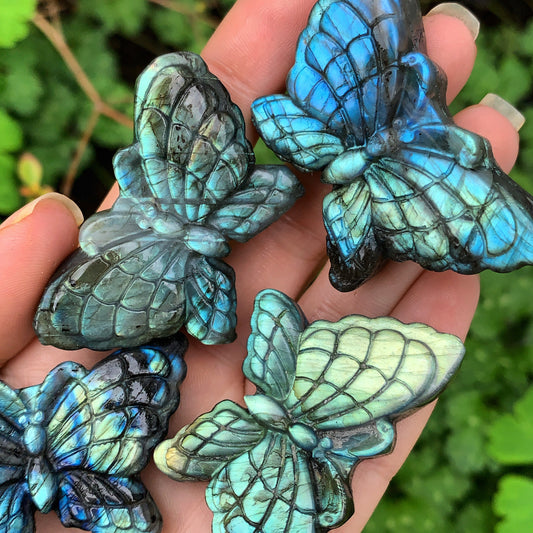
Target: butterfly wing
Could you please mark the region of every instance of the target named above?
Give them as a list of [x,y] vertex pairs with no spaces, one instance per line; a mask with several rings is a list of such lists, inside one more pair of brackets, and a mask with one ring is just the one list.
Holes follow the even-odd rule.
[[154,453],[154,459],[158,468],[166,474],[176,480],[208,480],[226,463],[232,460],[253,447],[264,438],[265,431],[246,410],[229,400],[224,400],[215,406],[211,412],[202,415],[179,431],[173,439],[166,440],[159,444]]
[[367,184],[363,180],[359,179],[347,186],[335,188],[332,192],[326,195],[323,202],[323,218],[327,233],[326,242],[331,265],[329,275],[330,281],[335,288],[341,291],[351,291],[360,285],[378,271],[384,260],[382,247],[379,242],[373,225],[372,198]]
[[[366,269],[358,267],[354,260],[364,247],[376,242],[386,256],[399,261],[411,259],[432,270],[452,269],[461,273],[475,273],[487,268],[505,272],[533,262],[533,198],[512,181],[497,165],[488,141],[477,135],[455,126],[445,106],[444,76],[428,58],[418,52],[407,54],[401,61],[406,67],[405,84],[398,96],[397,116],[388,142],[383,136],[384,146],[389,145],[364,171],[364,181],[359,178],[349,186],[336,189],[324,199],[324,219],[329,235],[344,263],[356,268],[352,279],[362,278]],[[347,153],[334,162],[325,173],[326,179],[342,174],[341,168],[352,156]],[[351,211],[362,211],[357,218],[351,216]]]
[[59,494],[58,513],[70,526],[109,533],[136,527],[133,531],[158,531],[157,521],[158,511],[138,478],[138,473],[147,464],[151,451],[168,429],[168,419],[177,406],[179,399],[178,387],[185,375],[185,365],[181,357],[186,349],[186,340],[182,335],[132,351],[123,350],[116,352],[88,371],[79,366],[62,390],[52,397],[53,377],[43,384],[43,394],[51,398],[46,428],[47,438],[47,457],[58,478]]
[[0,533],[34,533],[35,529],[34,520],[34,510],[27,486],[22,482],[17,483],[3,484],[0,487]]
[[28,409],[19,396],[18,392],[12,390],[6,383],[0,382],[0,533],[34,533],[34,522],[33,518],[34,508],[26,481],[26,470],[29,458],[24,452],[23,427],[19,419],[28,413]]
[[371,2],[326,0],[317,2],[311,13],[308,24],[298,40],[295,65],[290,72],[287,81],[288,96],[274,95],[256,100],[252,106],[255,125],[267,144],[279,155],[304,170],[321,170],[348,147],[364,145],[374,132],[392,119],[396,103],[395,98],[402,81],[400,56],[415,47],[424,48],[419,8],[416,1],[387,0],[378,4]]
[[289,298],[282,293],[268,288],[256,296],[251,322],[252,331],[248,341],[248,355],[244,362],[243,369],[245,376],[256,385],[261,392],[276,400],[284,401],[289,393],[292,387],[296,365],[296,356],[298,348],[298,337],[305,327],[307,322],[300,308]]
[[[404,145],[393,155],[382,158],[368,169],[365,174],[371,198],[373,227],[377,239],[390,258],[401,261],[407,259],[415,260],[426,268],[439,271],[448,269],[467,274],[476,273],[486,269],[507,272],[533,262],[533,198],[512,181],[496,164],[488,142],[472,133],[452,126],[434,125],[426,127],[431,130],[431,139],[416,140]],[[457,149],[445,150],[442,146],[457,146]]]
[[86,223],[80,235],[81,248],[68,257],[55,273],[40,302],[34,320],[34,327],[42,344],[51,344],[64,349],[76,349],[82,347],[103,350],[119,346],[125,347],[142,345],[155,337],[165,337],[177,331],[186,320],[185,297],[182,280],[186,277],[184,257],[189,253],[184,246],[176,245],[167,239],[155,238],[153,232],[141,228],[138,223],[144,216],[140,210],[131,210],[132,203],[123,201],[115,204],[111,211],[97,214]]
[[59,486],[59,494],[58,514],[62,523],[66,527],[80,528],[95,533],[157,533],[161,531],[162,519],[155,503],[140,480],[135,477],[122,478],[113,476],[104,476],[100,474],[78,470],[65,473],[61,478]]
[[208,486],[206,497],[209,506],[214,513],[213,526],[213,533],[222,533],[228,531],[238,531],[243,533],[309,531],[315,531],[316,517],[316,507],[307,456],[284,435],[268,432],[266,436],[254,447],[233,460],[218,472]]
[[222,261],[215,258],[209,258],[196,254],[192,254],[186,266],[189,274],[184,282],[187,318],[186,326],[189,333],[197,338],[204,344],[215,344],[232,342],[235,338],[236,313],[235,275],[232,268]]
[[133,350],[120,350],[105,359],[88,372],[80,370],[80,375],[71,379],[51,408],[51,415],[47,427],[48,446],[51,461],[57,470],[85,469],[114,476],[124,476],[137,473],[146,465],[150,451],[165,432],[170,414],[176,409],[179,399],[178,387],[184,377],[185,365],[181,357],[186,348],[186,341],[180,334],[167,353],[156,345],[143,347]]
[[296,199],[303,195],[303,188],[292,173],[285,167],[277,165],[258,165],[240,188],[226,198],[226,203],[208,217],[207,223],[216,228],[226,237],[243,243],[260,232],[277,219],[292,206]]
[[141,161],[145,180],[152,196],[157,199],[162,209],[173,210],[186,221],[193,223],[202,221],[222,201],[241,184],[254,160],[253,152],[244,134],[244,122],[240,110],[232,103],[226,90],[215,76],[211,74],[200,57],[190,53],[175,53],[158,57],[141,75],[137,83],[137,90],[135,126],[136,149],[119,153],[115,163],[127,191],[133,181],[126,170],[132,166],[129,161]]
[[349,316],[335,323],[318,321],[310,325],[301,336],[293,393],[299,400],[291,409],[295,417],[319,431],[340,430],[365,424],[383,417],[394,419],[405,415],[435,398],[446,385],[461,362],[464,348],[459,339],[451,335],[439,333],[432,328],[422,324],[405,325],[392,318],[371,319],[359,316]]

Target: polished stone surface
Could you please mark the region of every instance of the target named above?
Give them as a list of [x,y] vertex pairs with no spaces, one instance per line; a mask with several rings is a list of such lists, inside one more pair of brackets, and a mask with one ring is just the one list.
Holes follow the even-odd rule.
[[256,297],[244,373],[257,388],[257,394],[243,398],[247,409],[227,399],[179,431],[174,438],[162,442],[153,453],[156,464],[164,473],[177,480],[210,480],[205,499],[214,513],[213,532],[266,533],[305,533],[327,531],[344,523],[354,512],[350,483],[354,468],[362,459],[388,452],[394,446],[396,421],[435,398],[446,385],[461,362],[464,348],[459,339],[422,324],[406,325],[392,318],[346,317],[337,322],[318,321],[309,325],[298,306],[282,293],[266,289]]
[[34,533],[34,511],[46,513],[54,509],[64,526],[104,533],[114,533],[132,531],[158,533],[162,526],[160,513],[138,474],[149,461],[153,448],[168,432],[168,419],[178,406],[179,398],[178,387],[185,377],[186,369],[182,356],[187,348],[187,341],[181,333],[173,339],[168,339],[152,345],[113,353],[89,371],[79,364],[72,362],[62,363],[50,372],[42,384],[16,391],[0,380],[0,531],[7,533]]
[[246,139],[243,116],[218,79],[208,71],[202,59],[195,54],[183,52],[158,57],[137,80],[135,114],[135,144],[117,153],[113,163],[121,194],[111,209],[92,216],[81,228],[80,248],[66,260],[49,283],[37,310],[34,326],[41,343],[68,349],[87,347],[99,350],[139,345],[156,338],[171,335],[184,325],[190,334],[206,344],[230,343],[234,338],[236,300],[233,269],[220,259],[230,252],[228,240],[246,241],[264,229],[288,209],[303,191],[293,174],[284,165],[255,166],[252,148]]
[[322,170],[322,180],[334,186],[323,202],[324,223],[327,231],[327,247],[331,263],[330,280],[337,289],[345,291],[354,289],[374,274],[386,259],[415,261],[427,269],[438,271],[451,269],[468,275],[486,269],[505,272],[533,263],[533,198],[512,181],[497,165],[487,140],[454,124],[446,105],[446,77],[427,56],[418,0],[319,0],[312,11],[309,21],[298,42],[295,64],[287,79],[287,95],[266,96],[253,102],[253,118],[258,130],[268,146],[282,158],[307,171]]

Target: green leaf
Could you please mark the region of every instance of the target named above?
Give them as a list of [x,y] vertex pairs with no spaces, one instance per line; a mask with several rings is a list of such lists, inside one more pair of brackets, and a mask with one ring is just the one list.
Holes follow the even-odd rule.
[[454,503],[463,498],[470,487],[469,478],[465,476],[461,476],[451,470],[448,465],[421,476],[414,477],[409,481],[408,492],[409,496],[419,501],[423,502],[429,507],[440,509],[443,514],[453,513]]
[[24,39],[28,34],[29,30],[28,25],[32,18],[36,8],[37,0],[0,0],[0,47],[11,47],[15,45],[17,41]]
[[499,66],[498,71],[499,83],[496,88],[490,89],[495,91],[502,97],[512,103],[516,103],[530,92],[531,82],[531,71],[530,67],[513,55],[505,58]]
[[108,33],[117,31],[122,32],[128,35],[132,35],[141,30],[148,11],[148,0],[91,0],[79,2],[77,6],[81,14],[90,16],[100,21],[103,27]]
[[194,37],[191,26],[190,18],[180,13],[165,9],[157,9],[152,11],[152,15],[150,23],[153,29],[162,41],[177,48],[186,47]]
[[454,527],[450,530],[454,533],[477,533],[493,531],[493,516],[490,504],[487,502],[480,503],[479,499],[476,498],[461,509],[458,516],[454,516]]
[[28,187],[33,188],[39,187],[42,184],[43,170],[41,162],[31,153],[25,153],[19,159],[17,167],[17,172],[21,182]]
[[5,215],[9,215],[20,207],[21,203],[21,198],[19,194],[15,174],[16,163],[14,158],[8,155],[0,154],[0,214]]
[[[30,127],[34,122],[33,117],[24,124],[29,143],[35,143],[46,146],[54,145],[67,139],[75,141],[71,135],[67,135],[68,131],[72,132],[72,124],[74,120],[85,113],[80,113],[80,109],[89,108],[90,106],[86,101],[86,97],[80,92],[74,91],[69,87],[59,83],[53,90],[50,86],[47,92],[46,98],[41,104],[37,119],[39,127]],[[54,91],[53,96],[50,95],[52,90]],[[88,117],[88,112],[84,114]]]
[[38,48],[35,41],[41,41],[32,36],[11,50],[4,50],[0,56],[1,87],[0,94],[0,100],[7,110],[16,112],[17,114],[26,116],[36,112],[39,107],[39,102],[43,93],[43,85],[39,74],[37,64],[39,60]]
[[481,472],[489,462],[489,458],[485,450],[486,444],[486,439],[485,434],[478,429],[472,428],[461,428],[459,425],[457,429],[447,440],[446,445],[446,451],[450,460],[455,466],[458,472],[465,475],[467,474]]
[[256,157],[256,164],[268,165],[271,164],[286,164],[278,158],[266,145],[262,139],[259,139],[257,143],[254,148],[254,152]]
[[513,410],[513,414],[506,414],[497,419],[489,429],[489,434],[490,440],[488,448],[489,453],[497,460],[504,464],[533,464],[533,385],[527,392],[515,405]]
[[163,42],[179,49],[190,49],[188,50],[199,52],[203,47],[214,30],[205,21],[200,6],[193,1],[190,6],[186,6],[186,11],[191,14],[180,13],[167,9],[153,9],[150,24],[159,37]]
[[105,116],[101,116],[98,121],[93,133],[93,138],[95,142],[103,146],[116,149],[116,148],[126,146],[132,143],[133,132],[130,128],[114,121]]
[[515,475],[506,475],[500,482],[498,490],[494,500],[494,511],[504,519],[496,526],[496,533],[526,533],[532,531],[533,519],[533,479]]
[[364,533],[447,533],[453,530],[440,509],[429,507],[424,503],[410,498],[406,498],[399,502],[392,503],[385,500],[378,507],[364,530]]
[[533,22],[530,22],[525,30],[522,32],[521,37],[522,37],[520,42],[521,46],[521,51],[533,58]]
[[18,123],[7,114],[4,110],[0,108],[0,152],[10,152],[15,151],[21,148],[23,136],[22,131]]

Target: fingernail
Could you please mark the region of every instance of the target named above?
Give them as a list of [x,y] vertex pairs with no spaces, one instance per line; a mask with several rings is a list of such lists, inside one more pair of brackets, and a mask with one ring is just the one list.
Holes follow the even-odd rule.
[[428,12],[427,15],[431,15],[442,14],[456,18],[463,22],[470,32],[475,40],[477,39],[480,29],[480,22],[476,16],[472,12],[462,5],[458,3],[449,2],[440,4],[435,7]]
[[508,119],[517,132],[522,128],[526,121],[525,116],[521,113],[511,104],[501,97],[492,93],[488,93],[480,102],[480,104],[490,107],[497,111]]
[[30,202],[14,213],[3,222],[1,226],[3,228],[10,226],[19,222],[32,214],[37,205],[44,200],[48,200],[62,204],[65,207],[70,211],[78,226],[83,222],[84,218],[80,208],[68,197],[55,192],[51,192],[43,195]]

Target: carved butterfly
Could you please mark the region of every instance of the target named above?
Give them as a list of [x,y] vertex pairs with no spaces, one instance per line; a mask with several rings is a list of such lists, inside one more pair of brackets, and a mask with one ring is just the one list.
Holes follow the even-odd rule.
[[89,371],[79,364],[72,362],[62,363],[50,372],[41,385],[15,390],[0,381],[0,533],[29,533],[34,531],[33,513],[36,509],[44,513],[55,510],[64,526],[75,527],[99,533],[138,532],[160,532],[162,519],[155,504],[138,475],[148,462],[152,449],[168,431],[168,420],[179,404],[179,385],[185,377],[186,368],[182,357],[188,345],[185,337],[180,334],[173,339],[167,339],[157,344],[113,353]]
[[351,291],[374,274],[386,257],[397,261],[414,260],[427,269],[438,271],[450,269],[466,274],[477,273],[484,269],[507,272],[533,262],[533,198],[512,181],[497,165],[487,140],[454,124],[445,104],[446,76],[427,58],[420,11],[417,0],[319,0],[312,11],[308,24],[299,39],[295,63],[287,78],[288,96],[273,95],[257,99],[253,105],[253,120],[267,145],[283,159],[303,170],[323,170],[322,179],[334,188],[323,200],[323,214],[331,263],[330,280],[338,290]]
[[394,445],[395,421],[428,402],[441,392],[461,362],[464,349],[457,337],[439,333],[424,324],[405,325],[392,318],[371,319],[360,316],[345,317],[338,322],[317,321],[308,326],[300,308],[287,297],[275,290],[265,290],[256,297],[244,373],[257,387],[257,394],[244,398],[248,411],[227,399],[178,432],[174,439],[163,441],[156,449],[154,456],[157,467],[176,480],[211,480],[205,497],[214,514],[213,532],[237,531],[241,533],[318,532],[339,526],[351,516],[353,509],[350,482],[354,467],[361,459],[386,452]]
[[242,114],[217,78],[210,73],[200,57],[191,53],[176,53],[158,57],[139,77],[136,88],[135,133],[136,143],[115,155],[114,167],[121,194],[111,209],[94,215],[83,226],[80,233],[80,248],[60,267],[50,282],[37,310],[34,327],[42,343],[68,349],[87,347],[100,350],[139,345],[152,339],[171,335],[185,324],[190,333],[206,344],[229,342],[234,339],[236,301],[233,269],[219,259],[229,254],[228,238],[243,242],[261,231],[285,212],[302,193],[302,188],[290,171],[282,166],[255,166],[252,148],[246,139]]

